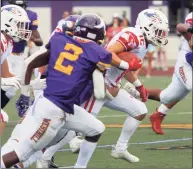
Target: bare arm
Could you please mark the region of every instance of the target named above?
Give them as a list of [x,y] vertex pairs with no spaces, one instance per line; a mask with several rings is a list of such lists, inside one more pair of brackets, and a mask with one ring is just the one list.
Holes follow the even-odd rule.
[[47,51],[43,51],[37,52],[25,60],[25,65],[26,71],[24,77],[25,77],[24,79],[24,83],[25,85],[29,85],[30,83],[31,78],[34,67],[35,68],[47,65],[49,61],[50,53],[50,52],[48,49]]
[[134,72],[130,71],[128,71],[126,75],[124,77],[126,80],[133,84],[138,78],[137,77]]
[[180,23],[181,24],[178,24],[176,28],[178,32],[180,32],[187,41],[189,41],[191,38],[191,34],[187,31],[188,27],[188,25]]
[[42,46],[43,44],[43,42],[39,33],[38,30],[32,30],[32,35],[30,40],[34,42],[36,46]]
[[117,41],[111,45],[108,47],[107,46],[107,51],[108,51],[112,53],[112,65],[115,66],[119,67],[120,65],[122,60],[116,55],[118,54],[125,51],[125,50],[124,46],[119,42]]

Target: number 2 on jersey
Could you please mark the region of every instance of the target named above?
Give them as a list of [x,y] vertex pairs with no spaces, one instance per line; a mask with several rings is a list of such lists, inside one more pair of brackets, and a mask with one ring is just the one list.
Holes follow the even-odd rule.
[[[66,74],[71,75],[73,68],[73,66],[72,65],[64,66],[63,65],[64,60],[66,59],[72,61],[76,61],[83,52],[82,48],[79,47],[73,44],[67,43],[64,48],[66,51],[66,52],[61,52],[55,64],[54,69],[55,69]],[[73,51],[73,54],[72,54],[68,52],[67,51],[68,51],[71,50]]]

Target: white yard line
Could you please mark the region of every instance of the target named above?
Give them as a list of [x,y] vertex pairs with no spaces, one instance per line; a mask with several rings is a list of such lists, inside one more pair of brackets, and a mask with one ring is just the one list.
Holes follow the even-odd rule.
[[[193,140],[193,138],[179,138],[181,139],[176,139],[162,140],[147,142],[143,142],[129,143],[132,145],[142,145],[155,144],[164,143],[173,142],[177,142],[184,141]],[[102,146],[97,146],[97,148],[102,148],[111,147],[115,145],[100,145]],[[71,151],[71,149],[62,149],[57,152],[62,152]]]

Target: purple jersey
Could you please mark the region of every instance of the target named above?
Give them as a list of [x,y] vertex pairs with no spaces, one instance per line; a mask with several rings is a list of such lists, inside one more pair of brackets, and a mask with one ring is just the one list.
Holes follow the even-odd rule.
[[[37,30],[38,26],[37,13],[30,10],[26,10],[27,13],[30,21],[31,21],[29,27],[30,30]],[[25,40],[21,40],[18,42],[14,42],[13,47],[13,52],[16,53],[23,53],[26,45],[27,45],[27,42]]]
[[47,98],[63,110],[68,113],[73,114],[74,112],[73,105],[77,103],[81,93],[87,86],[92,78],[92,72],[96,69],[98,64],[101,65],[105,65],[108,67],[111,62],[112,58],[111,53],[107,52],[104,48],[95,43],[90,41],[88,42],[84,42],[76,40],[69,36],[62,33],[55,33],[51,38],[49,43],[50,49],[50,58],[48,66],[47,87],[44,91],[44,96]]
[[193,53],[191,52],[190,52],[185,55],[186,59],[186,60],[189,64],[189,65],[193,67]]

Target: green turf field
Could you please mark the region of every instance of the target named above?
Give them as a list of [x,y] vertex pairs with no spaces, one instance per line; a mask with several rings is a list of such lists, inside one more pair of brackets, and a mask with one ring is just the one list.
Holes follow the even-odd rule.
[[[139,157],[140,161],[137,163],[129,163],[125,161],[121,160],[116,160],[110,157],[110,153],[111,149],[111,145],[115,144],[120,134],[121,128],[106,128],[105,132],[100,140],[98,145],[102,147],[97,148],[93,157],[90,162],[88,167],[97,168],[192,168],[192,125],[192,96],[190,93],[186,98],[177,105],[173,110],[169,112],[163,124],[171,124],[170,129],[164,129],[165,135],[162,136],[154,134],[150,128],[144,128],[140,127],[133,136],[130,141],[131,145],[129,145],[128,150],[133,154]],[[99,116],[99,119],[105,123],[103,124],[118,124],[122,125],[126,118],[126,114],[105,108],[104,107]],[[77,154],[73,154],[69,151],[65,150],[69,147],[67,145],[62,151],[57,153],[55,160],[60,167],[64,167],[73,166],[77,158]],[[146,87],[160,88],[164,88],[170,83],[171,77],[154,77],[150,79],[140,78],[144,83]],[[17,115],[15,109],[15,102],[16,98],[14,98],[12,102],[6,107],[6,111],[10,114],[10,121],[14,121],[18,120]],[[14,126],[15,122],[10,122],[7,127],[5,134],[2,138],[3,144],[7,139],[9,137],[10,133]],[[151,101],[147,101],[147,105],[150,115],[155,109],[159,103]],[[173,129],[171,125],[183,124],[183,128],[179,129]],[[142,124],[149,124],[148,118],[145,119]],[[187,128],[189,125],[189,129]]]

